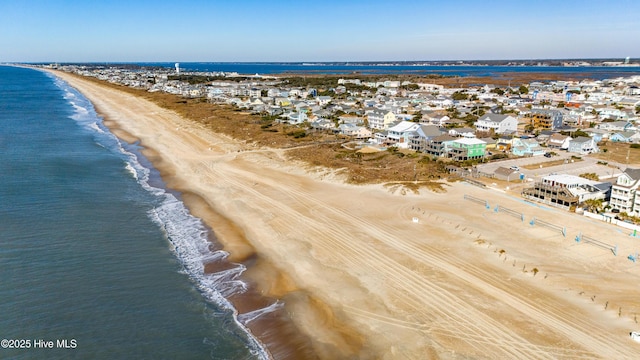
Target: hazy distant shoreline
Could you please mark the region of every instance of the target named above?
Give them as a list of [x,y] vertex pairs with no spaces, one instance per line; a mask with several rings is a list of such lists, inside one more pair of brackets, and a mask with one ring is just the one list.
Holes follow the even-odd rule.
[[[180,70],[186,73],[233,73],[241,75],[282,75],[286,76],[305,75],[338,75],[347,76],[386,75],[437,76],[448,77],[498,77],[511,76],[510,73],[519,74],[540,73],[552,75],[565,75],[569,78],[588,78],[597,80],[640,75],[640,66],[629,59],[629,64],[625,65],[625,59],[614,61],[592,60],[589,66],[585,66],[586,61],[562,60],[547,61],[539,60],[515,61],[469,61],[460,63],[455,61],[425,62],[179,62]],[[97,68],[150,69],[174,69],[176,62],[132,62],[128,63],[59,63],[55,65],[67,65],[84,66],[88,68]],[[51,63],[38,63],[42,65],[48,65]],[[604,66],[605,62],[612,65]]]

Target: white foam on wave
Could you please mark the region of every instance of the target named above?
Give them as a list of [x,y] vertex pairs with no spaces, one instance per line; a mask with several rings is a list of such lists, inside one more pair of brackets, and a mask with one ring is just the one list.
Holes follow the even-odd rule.
[[252,354],[263,359],[270,359],[269,354],[260,342],[249,331],[245,323],[240,320],[241,316],[226,298],[232,295],[242,293],[247,290],[247,285],[238,278],[246,270],[242,264],[237,264],[232,268],[209,274],[205,274],[205,263],[226,258],[229,254],[221,250],[211,251],[207,236],[208,232],[201,220],[192,216],[185,207],[184,203],[171,194],[163,190],[150,186],[147,181],[149,175],[139,180],[139,183],[153,193],[164,198],[161,204],[150,211],[151,219],[158,224],[171,244],[174,252],[180,260],[186,272],[191,278],[199,290],[206,298],[219,306],[232,312],[236,324],[248,334],[247,338],[250,342],[249,349]]
[[76,102],[72,100],[69,100],[69,102],[73,107],[75,111],[75,113],[70,117],[76,120],[83,120],[90,116],[89,110],[85,107],[80,105]]
[[127,162],[125,166],[126,170],[127,169],[134,179],[138,180],[138,174],[134,168],[133,168],[129,162]]
[[97,122],[92,122],[94,123],[89,124],[89,127],[95,131],[99,133],[105,133],[105,131],[101,128],[100,127]]
[[231,295],[243,293],[247,290],[247,284],[238,278],[246,269],[244,265],[238,264],[231,268],[210,274],[205,274],[205,265],[211,262],[223,260],[228,257],[228,253],[221,250],[212,251],[208,237],[208,230],[200,219],[191,215],[183,202],[170,193],[149,183],[151,171],[142,165],[135,154],[125,149],[122,142],[103,125],[91,102],[59,78],[50,75],[54,80],[55,84],[65,92],[64,97],[75,110],[71,118],[79,124],[92,131],[98,136],[97,143],[108,149],[114,149],[122,155],[126,169],[145,190],[157,197],[160,204],[149,212],[149,217],[162,229],[176,256],[180,261],[186,273],[206,299],[231,312],[236,323],[247,335],[249,351],[255,356],[268,360],[270,356],[263,346],[251,333],[245,325],[260,315],[274,310],[274,305],[245,314],[239,315],[237,311],[227,299]]
[[247,325],[254,320],[267,313],[275,311],[283,307],[283,303],[277,301],[272,304],[264,308],[262,308],[246,313],[238,315],[238,319],[244,324]]

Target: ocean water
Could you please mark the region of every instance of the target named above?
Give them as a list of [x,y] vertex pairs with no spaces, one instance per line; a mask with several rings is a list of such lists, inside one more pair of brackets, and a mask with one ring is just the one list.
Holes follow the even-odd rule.
[[0,358],[25,359],[256,359],[265,357],[264,349],[236,319],[233,308],[224,297],[244,290],[244,284],[237,278],[244,269],[239,265],[221,274],[204,274],[204,263],[224,258],[226,253],[212,249],[207,239],[211,235],[199,220],[189,215],[178,195],[165,190],[159,176],[138,151],[137,145],[123,144],[105,128],[88,100],[66,84],[46,73],[30,69],[0,66],[0,339],[4,339],[0,351]]

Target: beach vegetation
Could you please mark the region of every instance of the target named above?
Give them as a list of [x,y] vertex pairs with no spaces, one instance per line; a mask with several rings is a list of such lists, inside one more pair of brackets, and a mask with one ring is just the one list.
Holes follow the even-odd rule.
[[489,160],[494,160],[505,159],[509,157],[508,154],[504,153],[493,153],[489,158]]
[[429,156],[422,156],[418,161],[419,164],[427,164],[433,161]]
[[459,101],[462,100],[467,100],[469,96],[468,94],[463,91],[455,91],[451,96],[452,99],[455,100]]
[[588,199],[581,203],[581,207],[585,210],[589,212],[596,213],[600,213],[603,209],[604,208],[602,199]]
[[307,135],[306,131],[303,129],[296,129],[285,133],[289,136],[291,136],[297,139],[306,137]]
[[595,173],[583,173],[578,176],[590,180],[599,181],[599,176]]
[[518,92],[521,94],[527,94],[529,93],[529,89],[524,85],[521,85],[519,88]]
[[[308,129],[308,124],[303,126],[291,126],[279,122],[276,115],[253,114],[248,110],[229,105],[205,101],[201,98],[187,98],[159,91],[152,92],[109,83],[92,78],[82,78],[90,81],[94,81],[142,97],[197,123],[210,130],[247,143],[247,146],[286,149],[284,153],[291,159],[302,161],[312,166],[320,166],[335,170],[339,177],[343,175],[348,182],[359,184],[372,183],[399,183],[412,182],[412,186],[426,187],[433,189],[441,188],[440,182],[450,176],[446,170],[446,165],[453,163],[433,156],[400,149],[369,153],[364,152],[358,153],[355,149],[347,150],[341,145],[352,140],[335,134],[331,131],[312,131]],[[343,75],[332,76],[323,75],[291,76],[280,77],[276,80],[289,87],[312,88],[335,98],[336,94],[331,90],[338,87],[338,78],[360,78],[366,75]],[[243,81],[248,79],[241,77],[191,77],[187,74],[182,74],[180,78],[173,79],[193,83],[221,80],[226,81]],[[472,79],[436,75],[426,77],[441,85],[463,86]],[[424,81],[425,76],[401,75],[395,76],[366,76],[368,81],[387,80],[399,80],[413,82]],[[343,84],[347,91],[367,90],[374,91],[362,85],[352,84]],[[460,115],[455,108],[450,108],[449,113],[452,118],[456,118]],[[460,91],[460,98],[469,97],[464,91]],[[415,89],[416,85],[411,86],[405,85],[407,89]],[[343,155],[335,156],[342,151],[346,151]],[[340,94],[347,98],[349,94]],[[418,121],[420,116],[416,113]]]
[[418,90],[420,88],[419,85],[415,84],[406,84],[408,85],[403,85],[402,84],[401,89],[412,91]]
[[[617,162],[621,164],[636,164],[640,163],[640,144],[631,144],[614,141],[608,141],[606,144],[606,153],[601,146],[601,152],[589,155],[591,157],[609,162]],[[602,146],[605,146],[604,142]]]

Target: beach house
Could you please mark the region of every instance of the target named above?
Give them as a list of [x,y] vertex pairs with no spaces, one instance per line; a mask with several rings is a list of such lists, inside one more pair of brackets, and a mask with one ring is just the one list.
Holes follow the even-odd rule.
[[496,134],[512,134],[517,132],[518,120],[510,115],[489,113],[482,116],[475,122],[475,126],[478,131],[492,131]]
[[616,209],[632,216],[640,216],[640,196],[636,196],[637,189],[640,187],[640,169],[627,168],[616,180],[612,187],[611,196],[609,203],[612,209]]
[[533,187],[527,188],[522,191],[522,197],[557,207],[568,209],[590,199],[607,201],[611,194],[612,183],[589,180],[578,176],[565,174],[556,174],[543,177],[541,181],[535,183]]
[[336,131],[342,135],[348,136],[358,140],[362,140],[372,138],[372,131],[362,126],[357,125],[352,123],[345,123],[339,125]]
[[549,138],[547,142],[547,144],[548,148],[553,149],[560,149],[564,150],[568,149],[569,145],[569,144],[572,139],[570,136],[563,135],[558,133],[553,133]]
[[532,109],[531,112],[525,115],[525,118],[530,126],[531,126],[535,129],[547,129],[554,130],[562,126],[563,122],[563,114],[560,110],[542,109]]
[[369,127],[374,130],[384,130],[388,129],[390,125],[396,121],[396,117],[394,113],[390,111],[376,110],[371,111],[367,112],[367,116]]
[[516,156],[538,156],[542,155],[546,152],[544,148],[540,146],[537,140],[532,138],[512,138],[511,148],[512,154]]
[[427,125],[421,124],[420,126],[411,137],[409,147],[413,150],[421,152],[424,151],[427,145],[428,141],[434,138],[443,134],[445,132],[437,126],[433,125]]
[[479,159],[484,157],[486,152],[486,142],[476,138],[463,138],[465,137],[454,140],[451,144],[448,154],[449,157],[457,161],[463,161],[471,159]]
[[427,141],[423,151],[424,152],[431,155],[441,157],[446,157],[454,141],[459,139],[448,134],[443,134],[432,138]]
[[593,138],[585,137],[579,137],[575,139],[572,139],[569,143],[568,151],[574,153],[585,155],[599,152],[598,146],[596,142]]
[[632,123],[628,121],[605,121],[596,125],[595,128],[612,132],[635,131],[636,127]]
[[460,128],[452,128],[448,130],[449,135],[457,137],[474,138],[476,137],[474,129],[466,127],[462,127]]
[[402,121],[397,124],[393,126],[388,129],[387,142],[388,145],[396,146],[399,148],[409,148],[410,142],[411,137],[415,135],[416,132],[420,130],[421,124],[407,121]]

